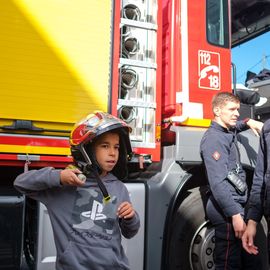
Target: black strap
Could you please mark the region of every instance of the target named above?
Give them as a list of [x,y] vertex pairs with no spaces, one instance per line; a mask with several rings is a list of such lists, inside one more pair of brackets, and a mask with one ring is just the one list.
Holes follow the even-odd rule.
[[237,173],[240,168],[242,166],[240,165],[241,163],[240,159],[241,161],[240,151],[238,145],[237,135],[235,134],[234,133],[233,139],[233,143],[235,146],[237,152],[236,155],[236,163],[237,169],[236,167]]
[[82,169],[84,174],[88,174],[89,171],[93,172],[94,176],[95,175],[97,182],[97,183],[102,193],[104,202],[109,202],[110,200],[110,196],[102,180],[101,179],[97,169],[92,163],[88,155],[85,150],[84,146],[82,145],[78,146],[80,147],[81,151],[80,151],[84,158],[86,162],[84,165],[83,162],[79,162],[82,167]]
[[236,168],[228,172],[227,176],[227,180],[233,185],[236,190],[240,195],[244,195],[246,191],[247,187],[246,182],[242,180],[239,174],[241,166],[240,159],[240,151],[238,146],[238,142],[236,134],[234,134],[233,141],[231,142],[235,145],[236,151]]
[[91,170],[95,176],[97,181],[97,183],[101,191],[103,196],[104,202],[109,202],[110,200],[110,196],[102,180],[101,179],[97,170],[93,168],[91,168]]

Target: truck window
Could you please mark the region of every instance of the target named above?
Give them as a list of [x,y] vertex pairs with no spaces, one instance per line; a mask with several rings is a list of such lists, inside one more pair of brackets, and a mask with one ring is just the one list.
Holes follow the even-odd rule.
[[206,19],[207,20],[206,27],[207,39],[209,43],[218,46],[228,48],[229,46],[229,38],[228,15],[229,17],[228,8],[228,1],[226,0],[207,0]]

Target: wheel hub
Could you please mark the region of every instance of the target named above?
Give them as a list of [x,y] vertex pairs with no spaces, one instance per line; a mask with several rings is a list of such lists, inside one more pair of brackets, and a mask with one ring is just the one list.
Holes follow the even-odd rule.
[[215,268],[213,258],[213,253],[215,244],[214,231],[213,227],[211,226],[209,222],[204,222],[198,229],[194,235],[194,236],[191,242],[190,248],[189,257],[191,268],[193,270],[212,270]]

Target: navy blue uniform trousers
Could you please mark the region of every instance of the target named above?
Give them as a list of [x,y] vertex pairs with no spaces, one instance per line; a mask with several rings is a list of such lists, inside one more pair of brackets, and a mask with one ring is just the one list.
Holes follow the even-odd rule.
[[235,237],[235,233],[233,227],[231,218],[226,218],[216,204],[214,200],[210,197],[207,203],[206,211],[208,217],[213,224],[215,229],[215,244],[214,261],[216,270],[262,270],[262,265],[259,256],[251,255],[246,252],[242,247],[242,243],[241,239]]
[[228,219],[228,223],[224,223],[222,224],[216,225],[215,230],[215,257],[214,255],[215,269],[218,270],[258,270],[262,268],[261,263],[258,256],[251,255],[246,252],[242,247],[242,240],[237,238],[236,239],[232,224]]

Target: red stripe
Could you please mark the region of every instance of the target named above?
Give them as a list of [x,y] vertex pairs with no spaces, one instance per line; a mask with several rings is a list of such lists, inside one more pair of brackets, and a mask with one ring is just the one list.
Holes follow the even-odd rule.
[[30,136],[29,137],[25,136],[7,136],[3,135],[5,136],[0,136],[0,144],[13,145],[23,145],[34,146],[53,147],[59,147],[68,148],[70,147],[68,138],[59,138],[55,137],[51,138],[46,137],[46,138]]
[[226,236],[227,244],[228,244],[227,247],[226,255],[225,260],[225,265],[224,270],[228,269],[227,268],[227,265],[229,253],[230,245],[229,239],[230,233],[230,225],[231,224],[227,223],[227,238]]
[[[41,161],[37,161],[35,162],[31,162],[30,166],[29,164],[29,169],[34,168],[39,168],[46,167],[50,166],[56,168],[61,168],[63,169],[67,167],[72,162],[51,162]],[[11,160],[5,161],[1,161],[0,159],[0,164],[1,166],[5,166],[14,167],[14,166],[19,167],[24,167],[25,163],[25,161],[9,161]]]
[[0,154],[0,160],[18,160],[17,154]]
[[73,161],[72,157],[68,157],[54,156],[40,156],[40,161],[50,161],[63,162],[67,162],[72,163]]
[[[57,162],[67,162],[72,163],[73,161],[72,157],[70,156],[46,156],[32,155],[37,158],[35,159],[37,160],[31,160],[31,155],[29,155],[29,158],[31,162],[45,161],[50,162],[50,161]],[[19,157],[23,155],[11,154],[0,154],[0,160],[18,160],[23,162],[25,161],[20,158]]]

